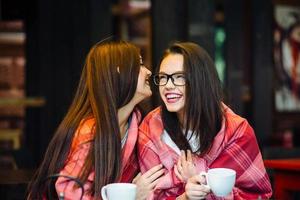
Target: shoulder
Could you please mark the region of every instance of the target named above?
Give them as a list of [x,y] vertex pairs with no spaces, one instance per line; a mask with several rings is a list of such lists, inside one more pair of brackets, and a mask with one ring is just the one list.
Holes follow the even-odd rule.
[[158,107],[148,113],[145,117],[140,125],[140,129],[144,130],[146,128],[150,126],[162,126],[161,108],[161,107]]
[[139,140],[149,140],[150,138],[154,139],[155,138],[159,138],[164,129],[163,126],[161,115],[161,107],[157,107],[159,108],[156,108],[147,114],[145,118],[143,120],[139,127]]
[[140,123],[142,119],[142,115],[140,110],[138,109],[140,108],[134,108],[134,109],[131,115],[132,119],[134,119],[134,122],[135,120],[138,125]]
[[224,104],[223,103],[224,107],[223,105],[224,110],[223,108],[224,118],[225,118],[227,127],[234,128],[238,127],[238,126],[248,120],[246,120],[246,119],[235,113],[227,106]]
[[161,119],[161,108],[160,106],[151,111],[147,114],[143,121],[150,121],[154,119]]
[[253,130],[252,128],[246,119],[238,115],[232,111],[229,107],[224,104],[223,103],[224,113],[224,118],[223,127],[225,132],[227,136],[236,136],[234,137],[250,136]]
[[90,118],[83,119],[80,123],[75,133],[72,143],[72,149],[73,149],[77,146],[81,144],[87,143],[88,142],[94,139],[95,131],[95,119],[92,117],[88,117]]

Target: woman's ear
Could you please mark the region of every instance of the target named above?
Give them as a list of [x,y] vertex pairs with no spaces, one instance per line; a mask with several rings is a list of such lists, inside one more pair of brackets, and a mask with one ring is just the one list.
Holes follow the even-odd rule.
[[118,65],[117,70],[117,71],[120,75],[120,70]]

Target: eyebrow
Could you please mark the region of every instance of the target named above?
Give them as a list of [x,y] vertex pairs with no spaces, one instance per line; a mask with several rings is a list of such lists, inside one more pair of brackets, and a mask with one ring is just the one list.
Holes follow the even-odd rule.
[[[184,71],[177,71],[171,74],[175,74],[186,73]],[[167,72],[160,71],[159,74],[166,74],[171,75],[167,73],[165,73]]]

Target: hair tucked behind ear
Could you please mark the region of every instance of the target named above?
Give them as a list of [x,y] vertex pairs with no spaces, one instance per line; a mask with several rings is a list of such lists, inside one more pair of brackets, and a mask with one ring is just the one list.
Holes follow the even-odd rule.
[[[98,44],[91,48],[86,60],[74,99],[66,115],[57,130],[49,145],[43,161],[38,170],[29,187],[29,194],[28,199],[41,199],[48,188],[52,188],[53,195],[56,196],[54,184],[47,183],[43,183],[44,178],[52,174],[59,173],[62,169],[67,159],[75,132],[81,122],[91,116],[95,118],[95,125],[93,129],[95,133],[95,137],[91,144],[91,147],[82,170],[78,177],[82,183],[86,182],[91,171],[95,171],[95,178],[89,193],[100,199],[100,193],[101,187],[109,183],[116,182],[120,178],[121,164],[121,143],[117,112],[118,108],[128,103],[132,99],[136,89],[138,76],[140,67],[139,62],[139,50],[133,45],[129,43],[120,41],[121,42],[106,42]],[[119,72],[116,68],[119,67]]]

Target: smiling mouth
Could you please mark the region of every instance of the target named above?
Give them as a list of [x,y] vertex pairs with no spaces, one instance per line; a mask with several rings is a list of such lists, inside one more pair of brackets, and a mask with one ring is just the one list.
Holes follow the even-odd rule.
[[145,81],[147,85],[150,85],[150,76],[148,76]]
[[178,94],[166,94],[165,96],[168,103],[175,103],[181,99],[182,95]]
[[145,81],[146,85],[149,85],[149,80],[147,80]]

